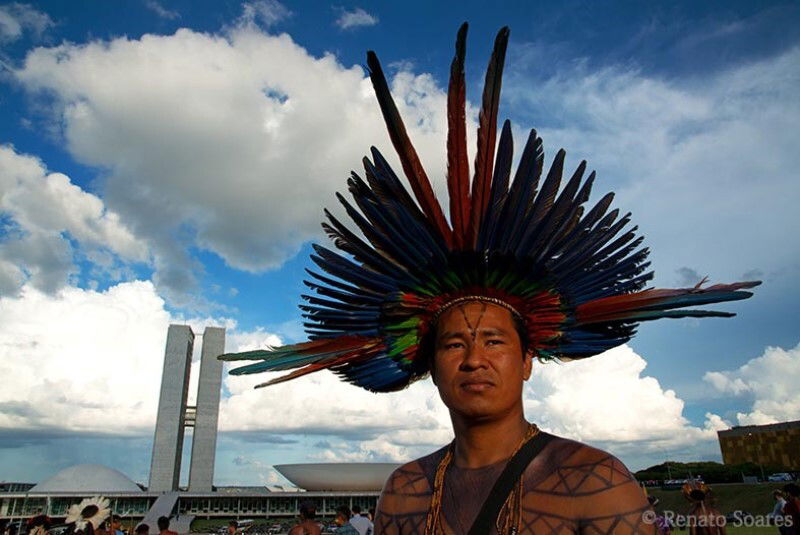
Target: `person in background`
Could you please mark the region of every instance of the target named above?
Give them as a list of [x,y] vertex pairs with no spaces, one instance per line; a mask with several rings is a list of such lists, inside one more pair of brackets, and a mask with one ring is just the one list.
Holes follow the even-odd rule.
[[353,515],[349,522],[354,528],[358,531],[359,535],[371,535],[373,529],[373,525],[369,518],[361,515],[361,509],[359,505],[354,505],[352,511]]
[[231,520],[228,524],[227,531],[227,535],[236,535],[238,528],[238,524],[235,520]]
[[138,525],[137,525],[135,529],[135,534],[138,535],[149,535],[149,527],[146,523],[142,523]]
[[351,515],[349,507],[342,505],[337,510],[337,514],[335,520],[335,522],[338,527],[336,531],[336,535],[358,535],[358,532],[350,522]]
[[289,535],[320,535],[321,531],[319,525],[316,521],[316,505],[310,501],[303,501],[299,507],[299,511],[300,523],[295,526],[290,530]]
[[110,527],[111,535],[126,535],[122,529],[121,522],[121,517],[117,514],[113,514],[110,518]]
[[159,529],[160,535],[178,535],[177,532],[169,530],[170,523],[170,519],[166,516],[162,516],[158,518],[157,523]]
[[[789,483],[783,487],[783,494],[786,502],[781,513],[787,518],[786,525],[785,535],[800,535],[800,487],[795,483]],[[789,525],[789,518],[791,518],[791,525]]]

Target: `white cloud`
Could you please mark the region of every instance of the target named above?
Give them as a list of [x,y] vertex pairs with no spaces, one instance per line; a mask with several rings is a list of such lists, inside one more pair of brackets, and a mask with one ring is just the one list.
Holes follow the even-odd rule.
[[[0,369],[5,386],[0,395],[0,428],[23,430],[65,430],[76,433],[151,434],[154,424],[167,325],[186,322],[199,334],[209,324],[228,327],[226,351],[237,351],[282,343],[276,335],[260,329],[238,333],[233,322],[222,318],[184,318],[171,316],[150,282],[120,283],[104,292],[67,287],[52,297],[26,285],[18,298],[0,298]],[[251,388],[271,375],[223,376],[224,394],[220,410],[220,431],[332,437],[311,459],[334,460],[403,461],[428,453],[453,439],[449,415],[430,380],[418,381],[400,393],[374,394],[343,382],[324,371],[292,382],[256,390]],[[645,361],[625,345],[583,362],[537,365],[524,393],[527,418],[558,434],[636,456],[712,445],[716,430],[728,426],[717,415],[707,414],[704,427],[692,426],[682,414],[684,403],[670,390],[664,390],[654,378],[643,376]],[[192,400],[195,396],[197,362],[193,363]]]
[[684,277],[678,270],[691,262],[691,269],[716,281],[730,281],[756,266],[768,274],[795,264],[800,254],[800,242],[786,239],[775,229],[797,228],[800,221],[793,201],[800,196],[800,184],[794,179],[800,160],[792,135],[800,119],[800,101],[796,98],[800,72],[800,49],[795,48],[769,58],[692,79],[667,79],[649,75],[634,68],[616,66],[596,68],[583,61],[561,62],[555,74],[544,80],[534,78],[545,52],[540,46],[524,45],[514,48],[503,93],[515,113],[539,128],[549,155],[564,146],[574,167],[582,157],[599,172],[594,194],[617,190],[618,205],[624,211],[630,210],[653,249],[652,259],[663,286],[683,282]]
[[788,350],[778,347],[767,347],[762,355],[752,359],[737,369],[728,371],[711,371],[704,374],[704,379],[720,392],[736,396],[747,395],[752,397],[753,403],[750,412],[738,412],[737,417],[739,425],[759,425],[800,419],[800,393],[797,388],[797,377],[800,377],[800,343],[797,347]]
[[377,17],[366,12],[363,8],[358,7],[352,10],[346,10],[342,9],[340,15],[334,23],[341,29],[347,29],[365,26],[375,26],[379,21]]
[[[436,388],[429,380],[419,381],[400,393],[373,394],[340,381],[332,374],[323,371],[295,381],[257,390],[251,388],[272,375],[228,376],[223,380],[231,396],[223,401],[220,421],[223,429],[232,430],[266,431],[279,434],[310,433],[339,436],[341,440],[322,449],[314,458],[326,461],[404,461],[429,452],[453,439],[449,415],[439,398]],[[641,375],[647,363],[626,345],[590,359],[561,365],[553,364],[537,365],[524,393],[526,416],[547,430],[568,437],[639,456],[686,449],[701,443],[712,444],[716,439],[716,429],[728,427],[718,416],[708,413],[703,427],[693,426],[683,415],[684,404],[672,390],[664,390],[654,378]],[[231,351],[247,350],[267,344],[247,343],[227,348]]]
[[254,26],[257,22],[266,27],[270,27],[291,16],[292,12],[277,0],[254,0],[242,3],[242,13],[237,21],[240,26]]
[[0,427],[16,429],[53,429],[110,434],[151,433],[158,399],[164,347],[169,315],[149,282],[131,282],[117,285],[102,293],[70,287],[62,290],[54,297],[28,286],[24,287],[19,298],[0,298],[0,374],[4,379],[0,402],[22,404],[18,411],[0,410]]
[[171,20],[175,19],[180,18],[180,13],[174,10],[170,10],[162,6],[158,1],[154,0],[147,0],[145,4],[147,8],[152,11],[162,19]]
[[[160,292],[192,293],[200,267],[187,250],[192,247],[213,251],[235,268],[256,271],[276,267],[297,252],[302,242],[319,237],[322,206],[337,208],[334,192],[346,190],[346,177],[374,143],[390,161],[396,161],[371,86],[360,67],[344,68],[333,56],[313,57],[286,35],[272,36],[247,26],[234,29],[228,37],[181,30],[170,36],[156,36],[36,49],[30,53],[16,77],[28,90],[55,96],[53,120],[62,124],[68,150],[82,163],[108,169],[103,199],[138,236],[145,237],[153,247],[156,282]],[[430,76],[402,72],[393,80],[393,91],[431,178],[444,177],[446,97]]]
[[0,213],[9,219],[8,237],[0,246],[0,295],[14,294],[27,279],[38,289],[48,292],[53,292],[64,286],[75,269],[73,262],[73,249],[67,237],[78,242],[82,253],[91,256],[98,261],[97,267],[106,271],[116,269],[114,261],[116,257],[129,261],[146,261],[148,256],[146,244],[134,236],[120,221],[116,213],[106,209],[101,199],[73,184],[68,177],[60,173],[50,173],[38,159],[17,153],[12,146],[0,145]]
[[20,38],[27,31],[31,32],[37,38],[41,36],[43,32],[55,24],[47,14],[37,10],[29,4],[17,3],[15,2],[0,6],[0,43],[14,41]]

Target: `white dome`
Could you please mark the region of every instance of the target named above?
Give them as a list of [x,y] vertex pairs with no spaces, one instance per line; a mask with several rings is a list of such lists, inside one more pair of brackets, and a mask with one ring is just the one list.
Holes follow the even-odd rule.
[[34,486],[29,492],[72,492],[76,491],[87,492],[142,492],[138,485],[121,472],[102,465],[90,464],[73,465],[60,471],[48,479]]
[[391,473],[401,465],[394,463],[313,463],[311,464],[293,464],[277,465],[273,467],[296,486],[309,491],[325,491],[329,490],[344,491],[380,491]]

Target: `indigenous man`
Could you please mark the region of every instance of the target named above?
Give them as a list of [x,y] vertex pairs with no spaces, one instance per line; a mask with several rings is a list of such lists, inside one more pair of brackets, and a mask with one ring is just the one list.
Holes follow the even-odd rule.
[[260,387],[282,382],[328,368],[348,382],[374,392],[395,392],[430,374],[450,412],[456,440],[448,447],[402,467],[387,481],[375,519],[375,534],[385,534],[654,533],[645,496],[623,464],[605,452],[542,432],[523,418],[522,385],[531,373],[532,359],[568,361],[592,357],[630,340],[640,322],[662,318],[728,316],[733,314],[688,307],[747,298],[758,281],[674,289],[649,289],[648,253],[626,215],[610,209],[614,194],[608,193],[590,208],[584,206],[590,196],[594,173],[583,179],[584,161],[559,193],[566,153],[559,151],[543,181],[543,141],[531,130],[512,182],[513,141],[508,120],[497,139],[498,105],[508,29],[499,32],[486,74],[473,179],[467,158],[464,58],[467,24],[458,33],[448,92],[447,180],[451,214],[448,220],[408,136],[377,57],[369,51],[367,62],[376,96],[414,197],[408,192],[380,152],[372,147],[372,159],[364,158],[366,181],[353,172],[347,184],[358,209],[339,194],[338,199],[359,230],[355,233],[326,210],[325,231],[349,258],[316,244],[312,259],[326,274],[309,271],[312,291],[303,307],[309,342],[219,357],[224,360],[259,360],[231,371],[235,374],[295,370]]
[[[451,449],[446,448],[398,468],[386,483],[376,514],[375,532],[387,534],[421,534],[434,531],[426,530],[426,522],[436,522],[448,533],[466,533],[507,461],[535,427],[525,420],[522,403],[523,382],[530,377],[532,362],[525,333],[517,329],[511,312],[500,306],[475,300],[454,306],[440,315],[433,339],[433,359],[431,375],[450,414],[456,438]],[[554,438],[527,468],[522,478],[523,492],[517,506],[512,499],[506,507],[520,509],[505,511],[500,523],[514,519],[519,523],[518,533],[613,533],[618,534],[655,533],[654,526],[643,523],[642,515],[649,505],[638,484],[621,462],[605,452],[562,438]],[[441,490],[436,488],[437,471],[444,471]],[[447,466],[442,462],[449,452],[451,459]],[[438,508],[438,515],[431,513],[432,507]]]

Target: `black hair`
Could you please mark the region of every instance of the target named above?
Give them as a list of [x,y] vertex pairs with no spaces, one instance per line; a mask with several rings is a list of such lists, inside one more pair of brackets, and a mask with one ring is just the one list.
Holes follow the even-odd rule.
[[[419,343],[418,353],[421,358],[417,360],[418,364],[415,367],[419,373],[430,372],[433,376],[438,330],[438,320],[430,326],[422,337]],[[509,311],[511,315],[515,331],[519,337],[522,357],[526,355],[529,349],[530,342],[527,327],[523,318],[516,314]]]
[[170,524],[170,520],[167,516],[162,516],[158,518],[157,523],[159,530],[164,531],[164,530],[168,530]]
[[232,521],[229,521],[228,525],[234,527],[234,528],[238,528],[238,522],[234,520],[230,520]]
[[800,496],[800,487],[795,483],[788,483],[783,487],[783,491],[787,493],[791,496],[796,498]]
[[347,505],[343,505],[337,508],[337,514],[340,514],[345,517],[346,520],[349,520],[351,517],[351,512],[348,506]]
[[360,506],[356,505],[353,505],[352,509],[352,513],[355,514],[359,514],[361,513],[361,509]]
[[110,518],[111,523],[116,522],[121,522],[121,518],[120,515],[116,514],[112,514]]
[[303,501],[299,506],[299,510],[300,516],[305,519],[312,520],[316,517],[316,504],[311,501]]
[[149,533],[149,527],[146,523],[142,523],[138,525],[137,525],[135,529],[135,534],[140,534]]

